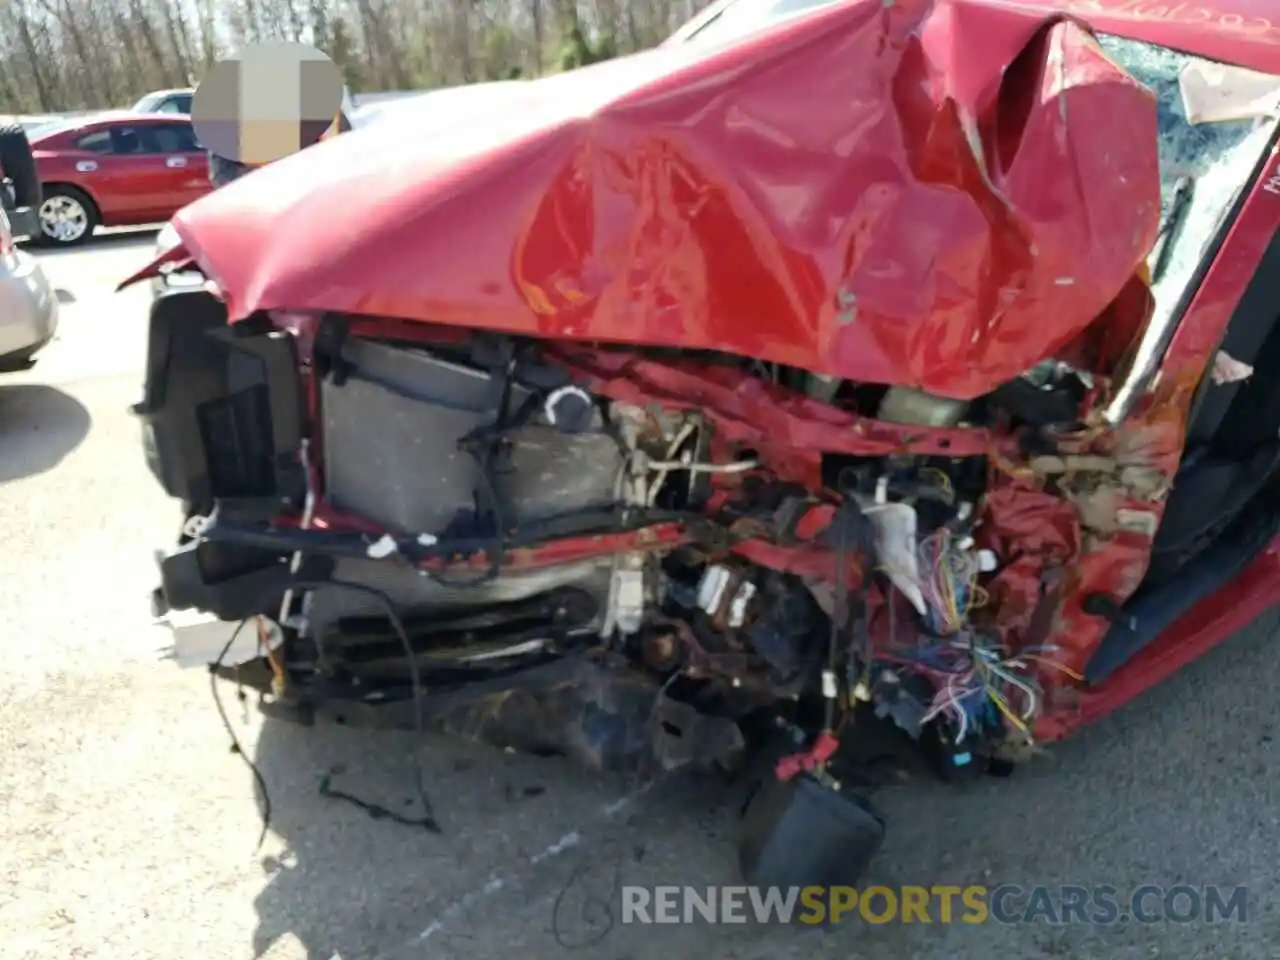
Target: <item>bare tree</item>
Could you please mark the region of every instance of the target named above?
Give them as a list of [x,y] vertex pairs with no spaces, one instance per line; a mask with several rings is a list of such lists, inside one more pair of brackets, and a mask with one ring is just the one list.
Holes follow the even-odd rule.
[[151,89],[197,83],[205,71],[232,47],[268,39],[310,42],[329,53],[354,91],[424,89],[487,80],[537,76],[549,69],[566,69],[658,43],[702,0],[99,0],[0,0],[0,112],[31,113],[126,106]]

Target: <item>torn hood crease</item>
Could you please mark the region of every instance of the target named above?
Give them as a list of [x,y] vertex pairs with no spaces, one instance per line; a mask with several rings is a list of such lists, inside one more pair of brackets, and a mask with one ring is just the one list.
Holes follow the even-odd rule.
[[858,381],[909,385],[964,399],[988,392],[1071,342],[1119,293],[1153,247],[1160,211],[1156,107],[1153,94],[1107,58],[1082,24],[1053,13],[976,0],[854,0],[725,45],[677,44],[521,85],[453,116],[404,110],[397,124],[372,124],[257,171],[183,209],[173,220],[184,247],[224,294],[233,322],[265,308],[385,316],[542,337],[719,350]]

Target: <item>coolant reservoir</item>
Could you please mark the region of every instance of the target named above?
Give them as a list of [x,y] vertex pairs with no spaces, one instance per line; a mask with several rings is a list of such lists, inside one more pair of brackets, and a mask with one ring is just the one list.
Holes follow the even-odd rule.
[[936,396],[914,388],[904,387],[893,387],[884,395],[877,413],[877,419],[889,422],[934,427],[952,427],[960,423],[969,405],[969,401]]

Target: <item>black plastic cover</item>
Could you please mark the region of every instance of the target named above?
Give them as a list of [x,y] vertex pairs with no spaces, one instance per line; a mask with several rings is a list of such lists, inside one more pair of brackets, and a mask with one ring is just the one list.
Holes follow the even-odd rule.
[[855,886],[883,842],[885,825],[866,799],[856,794],[837,791],[805,775],[783,782],[771,777],[764,780],[744,812],[739,850],[740,873],[749,884],[768,887]]
[[298,578],[311,581],[327,579],[332,573],[333,561],[323,557],[307,557],[295,577],[290,574],[287,555],[225,543],[189,541],[164,553],[158,558],[161,581],[159,595],[165,610],[197,609],[229,621],[278,609],[290,581]]
[[153,473],[169,495],[186,503],[196,512],[206,512],[215,500],[241,505],[240,513],[279,513],[283,501],[296,506],[305,494],[306,485],[298,454],[303,426],[303,403],[293,339],[260,326],[228,328],[224,305],[205,291],[174,290],[158,295],[151,308],[144,397],[133,409],[144,424],[144,447]]

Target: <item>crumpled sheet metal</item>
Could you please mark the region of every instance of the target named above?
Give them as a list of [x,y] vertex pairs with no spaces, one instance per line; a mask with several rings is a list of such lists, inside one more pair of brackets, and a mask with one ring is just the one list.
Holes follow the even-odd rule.
[[183,209],[173,221],[185,247],[224,293],[234,322],[262,309],[330,311],[427,321],[544,337],[721,350],[861,381],[912,385],[956,398],[981,395],[1071,342],[1114,298],[1152,247],[1159,213],[1155,104],[1152,95],[1105,56],[1082,25],[1045,9],[1020,9],[982,0],[853,0],[722,47],[679,44],[513,87],[510,100],[443,123],[438,113],[353,132],[273,164]]

